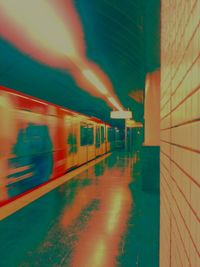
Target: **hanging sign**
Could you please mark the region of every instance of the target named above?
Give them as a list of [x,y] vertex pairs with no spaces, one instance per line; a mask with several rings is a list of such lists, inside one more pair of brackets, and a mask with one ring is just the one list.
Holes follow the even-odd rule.
[[110,115],[111,118],[114,119],[131,119],[132,117],[132,112],[130,111],[126,111],[123,110],[119,111],[112,111]]

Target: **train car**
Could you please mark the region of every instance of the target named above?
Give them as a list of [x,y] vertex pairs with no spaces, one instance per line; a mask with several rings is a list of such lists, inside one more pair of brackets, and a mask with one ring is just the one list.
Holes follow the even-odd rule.
[[105,153],[110,151],[111,146],[107,129],[112,127],[98,119],[93,118],[68,110],[47,102],[22,94],[11,89],[0,86],[0,121],[1,125],[0,138],[0,204],[4,204],[12,199],[64,174],[69,170],[73,168],[81,165]]

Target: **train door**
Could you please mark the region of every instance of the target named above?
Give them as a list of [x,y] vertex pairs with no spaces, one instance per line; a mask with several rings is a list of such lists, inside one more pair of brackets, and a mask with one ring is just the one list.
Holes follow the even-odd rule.
[[67,114],[66,116],[65,114],[65,120],[64,118],[65,124],[65,135],[66,133],[65,140],[67,148],[67,158],[66,162],[67,168],[68,169],[72,168],[73,164],[72,165],[73,160],[73,156],[71,152],[72,147],[71,149],[72,132],[72,116]]
[[17,134],[16,139],[12,147],[12,156],[9,160],[10,172],[8,176],[9,180],[9,185],[7,185],[9,192],[9,196],[13,197],[20,194],[41,184],[48,181],[49,179],[53,177],[54,171],[55,169],[59,175],[63,170],[63,165],[56,165],[57,161],[62,160],[61,156],[64,154],[57,153],[53,154],[53,143],[51,137],[49,128],[47,124],[47,117],[45,113],[44,108],[42,111],[43,106],[39,107],[35,107],[34,103],[30,102],[30,109],[26,109],[26,110],[21,107],[15,110],[15,117],[17,124]]
[[101,150],[100,135],[100,126],[98,125],[96,125],[96,131],[95,138],[96,156],[98,156],[102,153],[101,152],[100,150]]
[[72,124],[73,132],[73,138],[72,142],[73,152],[73,166],[79,165],[78,164],[78,134],[79,122],[77,118],[75,116],[73,119],[73,126]]
[[100,128],[100,137],[101,135],[100,140],[100,144],[101,142],[100,147],[100,154],[104,154],[106,150],[105,149],[105,125],[101,125]]
[[0,203],[4,201],[9,198],[8,185],[7,187],[8,181],[7,176],[9,173],[9,168],[8,159],[11,155],[12,154],[12,150],[13,140],[16,140],[17,130],[17,122],[15,116],[15,110],[9,98],[4,92],[0,91],[0,120],[1,124],[0,139],[0,189]]
[[65,120],[66,133],[67,151],[67,169],[69,169],[77,165],[78,163],[78,146],[77,142],[78,132],[78,128],[79,124],[76,118],[77,117],[75,117],[71,115],[66,115]]
[[79,148],[78,158],[79,164],[80,165],[88,161],[88,156],[87,141],[88,143],[87,138],[87,123],[84,121],[80,121],[79,134],[80,139]]
[[106,128],[106,135],[105,133],[106,139],[105,137],[106,147],[106,152],[109,152],[110,150],[110,145],[109,134],[111,127],[107,125],[106,124],[105,130]]
[[[49,126],[50,121],[51,121],[53,128],[49,127],[48,127],[50,135],[50,136],[54,135],[53,137],[54,139],[52,143],[53,160],[54,162],[53,174],[52,178],[55,178],[60,176],[64,174],[66,170],[67,149],[67,148],[65,140],[66,133],[65,135],[64,115],[65,115],[64,111],[63,111],[58,108],[56,108],[56,116],[49,116],[49,111],[48,114],[48,119],[46,115],[46,120]],[[55,117],[50,119],[49,117]]]
[[88,147],[87,145],[88,153],[88,161],[89,161],[95,158],[96,155],[95,154],[94,136],[94,125],[95,127],[94,123],[90,122],[87,125],[87,141]]

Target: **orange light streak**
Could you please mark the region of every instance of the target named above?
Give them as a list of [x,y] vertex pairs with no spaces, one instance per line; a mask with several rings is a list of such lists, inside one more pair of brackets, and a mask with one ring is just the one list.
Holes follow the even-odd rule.
[[[77,56],[74,42],[69,30],[62,20],[59,19],[58,15],[51,5],[47,1],[43,0],[35,0],[33,1],[21,0],[19,5],[19,1],[7,0],[5,1],[1,1],[1,6],[6,14],[8,18],[12,19],[13,23],[23,31],[26,36],[29,36],[31,42],[35,43],[42,49],[49,49],[49,51],[53,53],[58,52],[64,56],[67,56],[71,58],[75,58]],[[22,12],[22,5],[25,12]]]
[[110,96],[112,97],[108,97],[108,99],[113,106],[118,110],[121,110],[119,111],[123,110],[123,109],[119,104],[114,98],[115,97]]
[[31,57],[43,63],[51,66],[68,70],[80,87],[96,97],[102,98],[111,105],[118,109],[120,105],[116,100],[110,100],[104,97],[107,95],[112,99],[111,97],[116,98],[112,85],[112,84],[106,74],[95,64],[89,61],[86,57],[86,53],[84,33],[82,27],[81,22],[73,4],[73,0],[54,0],[50,1],[40,0],[29,1],[25,0],[20,0],[16,1],[10,0],[0,0],[0,24],[5,26],[0,28],[0,35],[26,54]]
[[104,95],[108,93],[108,91],[104,85],[92,71],[88,69],[84,70],[82,72],[85,77],[95,86],[95,88],[103,94],[104,94]]

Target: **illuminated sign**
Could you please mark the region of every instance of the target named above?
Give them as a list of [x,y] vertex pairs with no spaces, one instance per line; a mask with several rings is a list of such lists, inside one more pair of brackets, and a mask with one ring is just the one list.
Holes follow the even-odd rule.
[[132,112],[130,111],[118,110],[120,111],[112,111],[110,115],[111,118],[114,119],[128,119],[132,118]]
[[126,120],[126,127],[129,128],[134,128],[143,127],[143,124],[139,122],[137,122],[133,120]]

